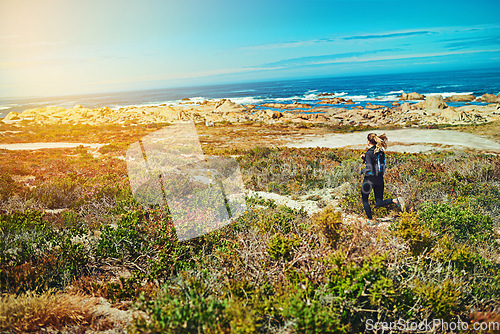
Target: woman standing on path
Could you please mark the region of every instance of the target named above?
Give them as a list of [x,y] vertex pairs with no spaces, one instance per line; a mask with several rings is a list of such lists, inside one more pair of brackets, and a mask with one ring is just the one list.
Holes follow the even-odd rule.
[[383,200],[384,184],[384,180],[383,176],[385,171],[385,155],[384,151],[387,147],[387,137],[383,134],[378,136],[374,133],[369,133],[367,137],[367,143],[370,147],[366,153],[361,156],[361,157],[366,164],[366,166],[360,173],[364,174],[364,178],[361,189],[362,203],[370,224],[373,223],[371,208],[368,199],[372,190],[374,191],[376,206],[381,207],[393,204],[397,204],[401,211],[405,211],[405,205],[404,200],[400,197],[393,199],[389,199]]

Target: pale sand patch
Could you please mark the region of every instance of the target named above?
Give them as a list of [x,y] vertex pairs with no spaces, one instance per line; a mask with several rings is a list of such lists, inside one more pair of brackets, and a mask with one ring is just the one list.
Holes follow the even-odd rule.
[[78,143],[56,142],[40,142],[38,143],[24,143],[4,144],[0,144],[0,149],[15,150],[35,150],[39,149],[62,148],[74,148],[80,146],[89,147],[95,149],[99,148],[106,144],[100,144],[92,143],[94,144],[82,143]]
[[[366,142],[367,134],[373,132],[380,134],[385,133],[389,139],[387,151],[415,153],[439,150],[472,149],[496,153],[500,153],[500,143],[478,135],[456,131],[448,130],[426,129],[400,129],[402,130],[372,131],[367,131],[341,134],[335,133],[309,138],[284,145],[288,147],[304,148],[308,147],[345,148],[364,149],[367,147]],[[391,146],[391,142],[396,144]]]

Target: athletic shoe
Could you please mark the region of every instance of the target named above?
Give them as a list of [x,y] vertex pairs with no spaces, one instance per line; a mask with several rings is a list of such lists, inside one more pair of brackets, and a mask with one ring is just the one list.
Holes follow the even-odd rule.
[[405,202],[403,198],[402,197],[398,197],[396,200],[397,203],[396,203],[402,212],[405,212],[406,210]]

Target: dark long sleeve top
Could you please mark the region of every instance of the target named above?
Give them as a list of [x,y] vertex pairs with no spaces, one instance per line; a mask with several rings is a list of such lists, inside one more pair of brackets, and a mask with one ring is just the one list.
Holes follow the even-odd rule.
[[360,174],[364,174],[366,178],[367,177],[372,177],[383,178],[383,170],[385,169],[382,169],[382,173],[378,173],[376,168],[377,160],[377,154],[381,154],[383,158],[382,161],[386,162],[385,161],[385,153],[382,151],[378,152],[380,153],[375,154],[375,146],[373,146],[368,149],[363,158],[363,160],[366,164],[365,168],[361,170]]

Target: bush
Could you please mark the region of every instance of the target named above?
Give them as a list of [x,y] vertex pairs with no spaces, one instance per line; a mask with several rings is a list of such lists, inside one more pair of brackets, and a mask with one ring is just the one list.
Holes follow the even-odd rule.
[[466,241],[477,242],[494,240],[493,221],[488,215],[476,214],[466,209],[445,203],[442,204],[430,204],[421,209],[418,213],[418,217],[432,230],[440,235],[449,234],[453,236],[456,241]]
[[336,246],[338,242],[342,235],[343,226],[342,215],[340,212],[336,211],[331,207],[327,207],[322,211],[313,215],[312,219],[316,226],[332,246]]
[[297,235],[285,236],[278,234],[274,234],[276,235],[272,236],[268,243],[268,252],[270,257],[275,260],[282,260],[286,261],[290,260],[294,248],[300,246],[300,240]]
[[410,250],[413,256],[417,256],[421,254],[425,251],[430,252],[434,245],[436,239],[435,234],[419,220],[417,214],[412,212],[413,213],[403,213],[398,221],[391,226],[392,232],[394,235],[401,238],[409,244]]
[[88,255],[85,250],[83,243],[77,241],[74,237],[80,237],[86,232],[83,228],[72,226],[60,226],[58,230],[53,227],[43,212],[33,211],[15,212],[9,215],[0,215],[0,222],[2,230],[0,237],[0,289],[5,292],[16,293],[31,290],[42,291],[52,288],[61,288],[67,286],[76,277],[81,275],[88,262]]
[[0,173],[0,200],[6,200],[11,197],[17,188],[15,182],[9,174],[4,173]]
[[210,288],[205,285],[203,280],[190,277],[185,278],[187,279],[178,282],[175,289],[170,289],[167,285],[154,300],[143,300],[140,309],[146,311],[149,316],[148,322],[142,318],[137,318],[131,332],[134,333],[140,333],[144,332],[153,333],[216,333],[229,332],[230,326],[230,320],[226,313],[229,308],[229,304],[227,299],[220,299],[216,295]]
[[414,290],[418,296],[422,299],[423,310],[427,319],[441,319],[448,321],[458,315],[465,310],[462,300],[462,293],[459,286],[449,279],[446,279],[445,281],[435,284],[428,283],[424,284],[417,284]]

